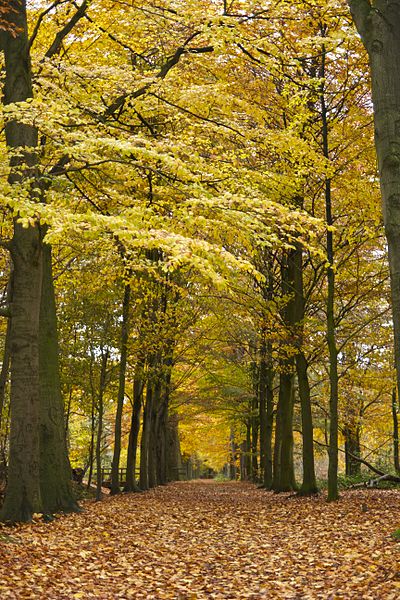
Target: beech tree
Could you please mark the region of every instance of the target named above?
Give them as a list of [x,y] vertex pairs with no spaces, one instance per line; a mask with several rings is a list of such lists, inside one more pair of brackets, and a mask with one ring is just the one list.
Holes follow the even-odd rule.
[[390,271],[395,347],[395,359],[397,375],[397,386],[400,390],[400,214],[400,82],[398,77],[400,49],[400,3],[395,1],[389,3],[382,0],[371,2],[367,0],[347,0],[355,23],[369,56],[373,106],[374,104],[375,142],[379,169],[383,208],[384,227],[387,240]]

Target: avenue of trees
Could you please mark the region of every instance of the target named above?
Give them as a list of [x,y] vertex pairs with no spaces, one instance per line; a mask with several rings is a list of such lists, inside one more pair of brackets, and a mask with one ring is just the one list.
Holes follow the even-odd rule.
[[[0,478],[7,483],[0,510],[3,522],[28,521],[35,515],[79,510],[71,482],[71,467],[82,467],[101,497],[102,468],[109,467],[111,492],[145,490],[183,476],[196,461],[278,492],[318,493],[320,479],[328,478],[328,500],[338,499],[338,472],[357,478],[363,465],[380,477],[399,478],[398,401],[400,370],[400,3],[363,0],[299,0],[295,2],[216,1],[14,0],[0,2],[0,35],[2,87],[0,275],[1,279]],[[122,487],[120,469],[127,469]]]

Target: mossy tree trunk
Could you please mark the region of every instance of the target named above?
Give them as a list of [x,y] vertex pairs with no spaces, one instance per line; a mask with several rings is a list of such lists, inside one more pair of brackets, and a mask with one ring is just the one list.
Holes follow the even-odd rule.
[[[10,350],[11,358],[11,387],[10,392],[11,414],[8,483],[4,502],[0,516],[1,520],[14,522],[30,520],[34,512],[42,512],[43,507],[40,489],[39,383],[39,324],[42,280],[42,251],[40,227],[38,221],[25,228],[15,220],[13,238],[9,248],[13,264],[13,287],[11,299]],[[32,95],[31,73],[27,30],[26,5],[24,1],[12,0],[9,4],[9,11],[2,16],[14,32],[1,31],[1,44],[5,59],[5,69],[4,104],[27,101]],[[36,163],[37,159],[33,149],[37,146],[38,138],[36,128],[16,121],[8,121],[5,128],[6,142],[11,151],[10,164],[11,168],[10,183],[21,183],[25,180],[37,178]],[[12,152],[19,148],[19,155]],[[28,184],[33,194],[32,184]]]
[[56,309],[52,272],[52,260],[50,245],[44,244],[42,251],[43,269],[40,320],[39,345],[40,403],[40,483],[44,513],[75,511],[77,507],[72,490],[70,463],[68,457],[66,437],[64,422],[64,409],[59,372],[59,354]]

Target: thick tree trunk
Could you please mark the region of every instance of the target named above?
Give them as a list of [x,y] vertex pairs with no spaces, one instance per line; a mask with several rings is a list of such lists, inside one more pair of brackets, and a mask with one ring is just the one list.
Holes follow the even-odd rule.
[[71,471],[68,456],[64,422],[64,410],[59,373],[59,354],[55,297],[53,285],[51,247],[43,244],[43,270],[39,341],[40,411],[40,482],[44,513],[75,511],[77,507],[73,494],[71,480]]
[[12,245],[12,255],[14,266],[14,280],[12,300],[12,312],[10,336],[11,362],[11,389],[10,393],[11,415],[8,481],[5,498],[1,513],[1,520],[14,522],[30,520],[33,513],[42,513],[43,507],[40,490],[39,386],[39,321],[42,271],[42,260],[40,234],[38,226],[25,229],[16,223],[14,227],[14,235]]
[[395,346],[395,359],[398,394],[400,389],[400,60],[400,7],[398,1],[388,2],[384,0],[377,0],[372,4],[367,0],[348,0],[354,20],[368,53],[370,66],[375,127],[375,143],[379,169],[385,231],[388,245]]
[[120,492],[119,472],[119,468],[121,449],[122,423],[123,406],[125,397],[125,385],[127,358],[128,326],[130,303],[130,284],[125,285],[122,309],[121,344],[120,349],[119,378],[119,383],[115,421],[114,440],[114,449],[111,472],[111,494],[115,494]]
[[[11,388],[10,393],[11,413],[9,471],[6,494],[0,517],[4,521],[29,521],[35,512],[42,512],[43,507],[40,490],[39,403],[39,322],[42,276],[42,253],[40,228],[38,222],[25,228],[15,220],[11,251],[14,271],[11,304],[10,348],[11,356]],[[1,32],[1,42],[5,58],[5,71],[4,104],[22,101],[32,97],[32,91],[25,2],[14,0],[9,2],[9,12],[2,16],[14,29],[14,33]],[[37,145],[37,132],[34,127],[14,121],[9,121],[5,128],[7,146],[13,149],[26,149],[18,156],[10,156],[11,169],[10,182],[15,184],[36,176],[36,157],[33,150]]]

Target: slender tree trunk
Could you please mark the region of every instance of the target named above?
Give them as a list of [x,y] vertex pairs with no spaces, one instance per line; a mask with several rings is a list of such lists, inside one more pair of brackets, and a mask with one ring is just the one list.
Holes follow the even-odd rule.
[[396,386],[394,385],[392,389],[392,407],[393,429],[393,453],[394,467],[397,473],[400,473],[400,468],[399,445],[399,436],[398,413],[398,408],[397,399]]
[[353,457],[361,457],[360,436],[360,424],[353,421],[349,426],[344,428],[345,448],[345,456],[346,476],[353,477],[361,474],[361,463]]
[[138,363],[135,374],[133,388],[133,403],[127,455],[127,476],[124,491],[128,492],[137,491],[140,489],[136,483],[136,466],[137,448],[140,426],[140,420],[142,404],[144,383],[143,385],[143,363]]
[[303,495],[318,493],[315,472],[312,413],[310,387],[308,376],[308,364],[303,350],[304,336],[305,302],[303,284],[303,250],[300,244],[297,243],[293,259],[294,261],[294,300],[295,324],[298,349],[296,356],[296,368],[298,384],[298,389],[301,407],[302,429],[302,442],[303,481],[299,493]]
[[160,399],[161,393],[161,385],[160,374],[157,372],[155,383],[154,383],[150,415],[150,419],[148,451],[148,467],[149,487],[153,488],[157,486],[159,482],[158,480],[157,457],[157,439],[159,420]]
[[59,373],[59,355],[56,308],[52,274],[52,266],[51,247],[45,244],[42,251],[43,265],[39,343],[40,406],[40,481],[43,506],[43,512],[50,513],[63,511],[67,512],[77,510],[77,505],[73,495],[70,464],[68,457],[64,420],[64,410]]
[[258,407],[258,398],[256,394],[252,403],[252,411],[251,434],[251,480],[255,482],[259,481],[258,462],[258,446],[259,428]]
[[[277,412],[277,425],[275,439],[274,462],[274,471],[272,489],[277,492],[296,490],[293,457],[293,419],[294,397],[294,357],[289,355],[282,358],[281,363],[279,394]],[[282,295],[286,300],[286,304],[282,312],[282,318],[290,335],[294,322],[294,251],[289,251],[282,259],[281,275],[282,279]]]
[[267,370],[266,361],[266,350],[265,333],[263,330],[261,333],[260,354],[258,370],[259,381],[257,390],[258,390],[259,423],[259,425],[260,466],[261,478],[264,481],[266,465],[266,426],[267,422],[266,401],[267,391],[266,368]]
[[100,500],[102,496],[102,472],[101,449],[103,429],[104,405],[104,394],[106,386],[107,374],[107,366],[109,354],[109,350],[102,349],[101,362],[101,367],[98,398],[98,423],[96,445],[96,470],[97,474],[96,483],[96,500]]
[[111,472],[111,494],[115,494],[120,492],[119,469],[121,449],[122,421],[123,407],[125,395],[125,385],[127,358],[128,326],[130,303],[130,284],[125,285],[122,309],[121,344],[120,349],[119,378],[119,383],[115,421],[114,440],[114,449]]
[[231,427],[230,436],[230,479],[232,480],[236,480],[237,478],[237,445],[235,439],[235,435],[233,430]]
[[266,417],[265,440],[265,464],[263,484],[266,489],[271,489],[273,477],[273,463],[272,440],[273,429],[274,407],[274,376],[272,360],[272,345],[268,342],[266,353]]
[[[325,182],[325,203],[327,231],[326,237],[327,251],[327,304],[326,308],[327,324],[326,336],[329,353],[329,380],[330,386],[329,409],[330,422],[329,431],[329,455],[328,478],[328,501],[334,501],[338,499],[338,384],[338,355],[336,339],[335,310],[334,306],[335,298],[335,273],[334,256],[333,233],[331,228],[333,224],[331,181],[328,177]],[[329,138],[328,115],[325,99],[325,74],[326,50],[323,44],[321,52],[321,61],[320,78],[322,82],[320,92],[323,155],[328,161],[330,156],[329,149]],[[324,29],[320,35],[325,35]]]
[[9,378],[10,362],[10,338],[11,320],[8,318],[5,337],[3,358],[2,365],[0,373],[0,436],[2,429],[2,422],[3,412],[5,405],[6,396],[7,384]]
[[92,395],[91,418],[91,435],[89,449],[89,458],[88,456],[89,463],[89,467],[87,485],[88,490],[92,482],[93,474],[94,459],[95,443],[95,403],[94,396]]
[[151,372],[149,374],[146,386],[146,398],[143,413],[143,421],[140,448],[140,473],[139,486],[141,490],[149,490],[149,446],[150,440],[151,418],[153,394],[153,386],[151,380]]

